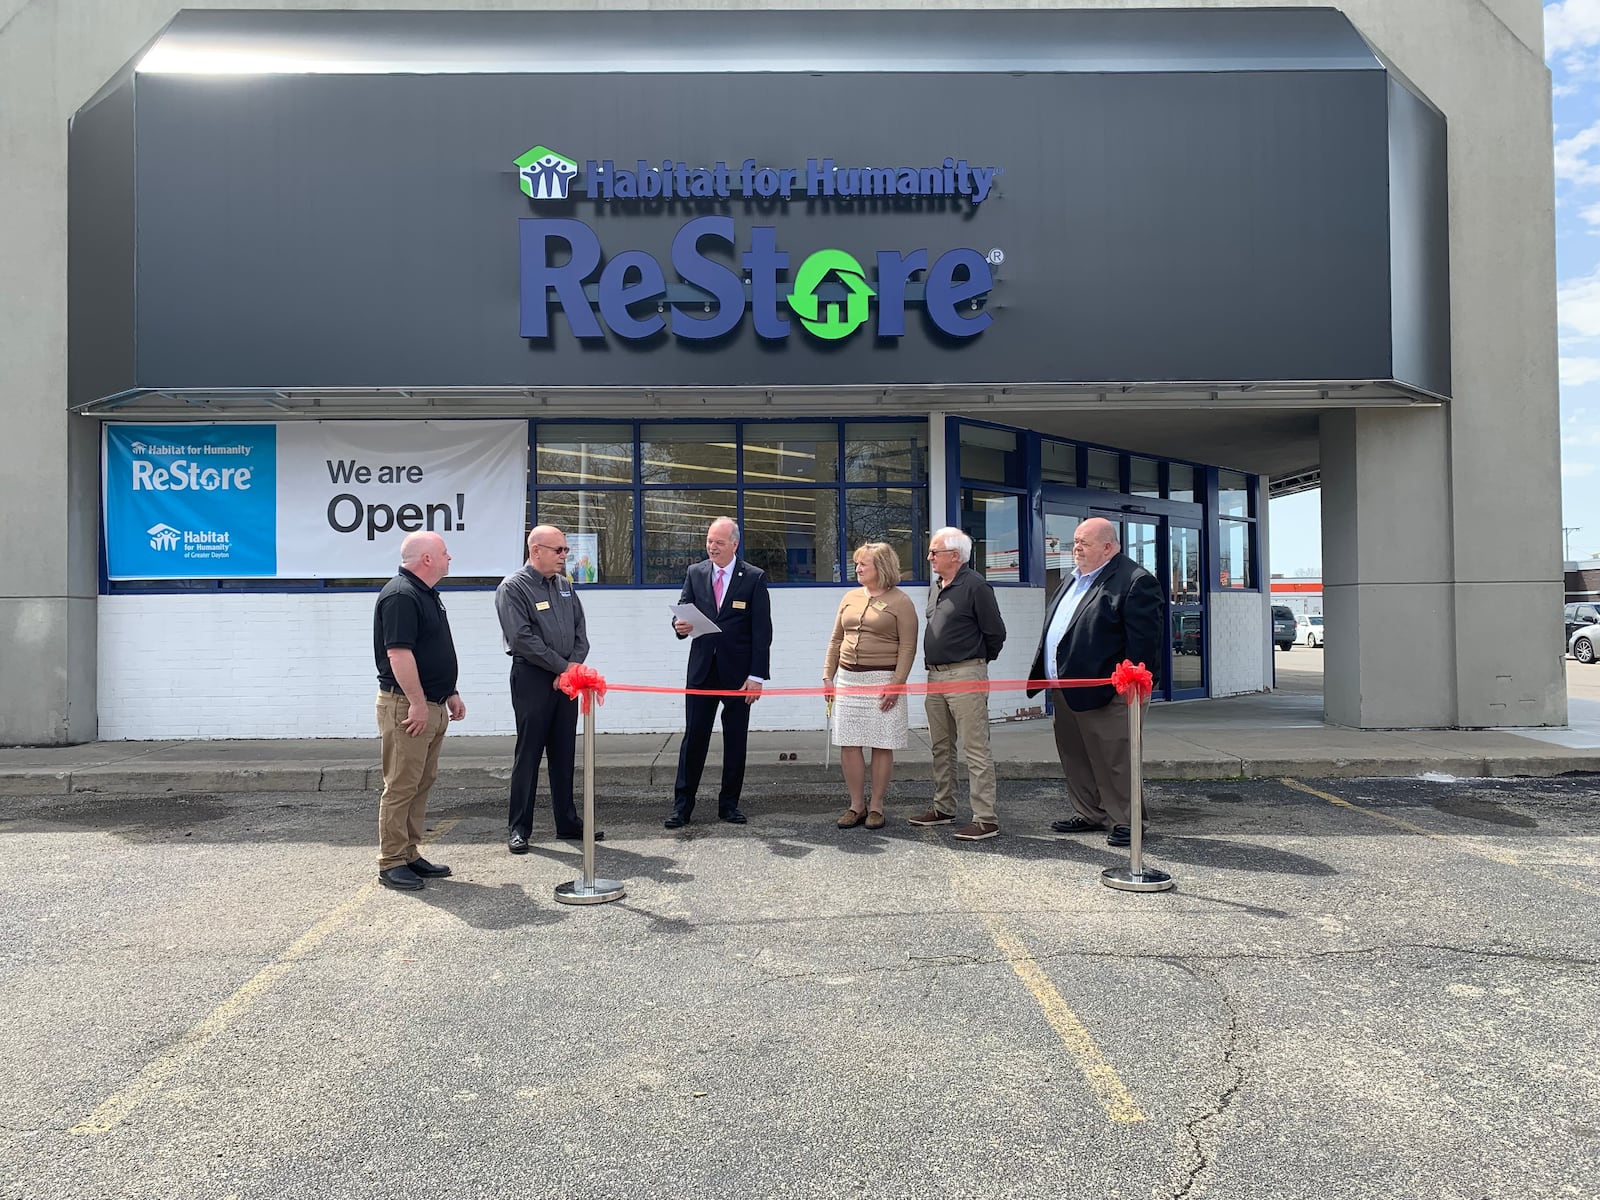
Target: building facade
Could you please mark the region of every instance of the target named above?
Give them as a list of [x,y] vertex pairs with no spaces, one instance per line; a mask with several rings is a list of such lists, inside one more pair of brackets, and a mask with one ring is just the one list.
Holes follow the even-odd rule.
[[[1217,697],[1271,685],[1266,509],[1272,481],[1321,472],[1329,721],[1360,727],[1564,724],[1566,695],[1551,620],[1559,605],[1553,229],[1547,79],[1537,2],[1457,0],[1281,7],[1104,5],[1005,11],[936,3],[905,9],[663,5],[632,11],[311,8],[255,2],[248,11],[57,2],[27,5],[0,27],[0,104],[18,158],[3,179],[12,424],[0,454],[12,507],[0,655],[19,687],[0,700],[0,743],[131,737],[359,736],[370,726],[370,602],[407,528],[439,528],[458,557],[449,598],[477,733],[511,727],[491,586],[517,563],[527,521],[556,522],[568,533],[602,672],[619,681],[672,686],[683,666],[665,611],[714,514],[741,519],[745,553],[775,580],[775,684],[812,685],[855,544],[891,540],[920,600],[927,532],[954,523],[975,536],[974,565],[994,582],[1012,635],[995,677],[1022,679],[1077,521],[1105,514],[1172,601],[1164,698]],[[605,709],[606,729],[675,729],[672,703],[619,695]],[[771,698],[756,716],[768,728],[821,728],[821,701]],[[1020,690],[992,698],[997,716],[1025,706]]]

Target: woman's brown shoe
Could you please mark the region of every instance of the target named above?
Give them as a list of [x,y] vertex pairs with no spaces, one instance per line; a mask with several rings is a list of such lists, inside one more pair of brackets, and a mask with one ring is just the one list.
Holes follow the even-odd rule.
[[866,816],[865,812],[852,809],[848,809],[837,819],[837,827],[842,828],[852,828],[862,823]]
[[875,830],[883,828],[886,822],[884,813],[878,811],[868,812],[865,821],[865,828],[871,830]]

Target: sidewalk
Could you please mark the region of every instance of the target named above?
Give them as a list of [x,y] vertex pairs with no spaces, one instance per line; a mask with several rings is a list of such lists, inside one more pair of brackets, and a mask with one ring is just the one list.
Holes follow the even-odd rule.
[[[1202,780],[1266,777],[1408,777],[1428,773],[1459,777],[1551,776],[1568,772],[1600,771],[1600,700],[1571,697],[1571,728],[1528,731],[1358,731],[1324,725],[1319,677],[1315,692],[1289,686],[1269,694],[1154,706],[1147,720],[1144,750],[1145,777],[1157,780]],[[377,790],[381,785],[376,735],[370,739],[102,742],[70,747],[0,749],[0,795]],[[824,765],[824,731],[751,732],[745,777],[752,787],[796,794],[835,795],[840,787],[837,749]],[[632,791],[670,791],[676,769],[679,734],[597,734],[596,787]],[[444,741],[439,784],[441,788],[498,788],[509,782],[513,738],[452,735]],[[1060,779],[1050,720],[995,723],[991,741],[1002,780]],[[931,759],[926,730],[913,730],[910,748],[896,754],[896,779],[904,782],[929,779]],[[720,737],[714,737],[705,779],[713,791],[720,762]]]

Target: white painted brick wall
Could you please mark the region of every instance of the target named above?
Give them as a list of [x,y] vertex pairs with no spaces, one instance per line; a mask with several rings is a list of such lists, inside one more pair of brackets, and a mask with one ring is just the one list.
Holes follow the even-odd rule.
[[1268,637],[1271,597],[1263,592],[1217,591],[1209,595],[1210,696],[1218,697],[1263,691],[1271,686],[1271,647]]
[[[106,739],[363,737],[373,735],[372,592],[102,596],[98,604],[100,737]],[[682,686],[688,645],[671,635],[667,606],[678,598],[673,589],[585,591],[584,602],[593,647],[589,662],[611,682]],[[461,667],[460,686],[469,717],[451,736],[514,733],[508,690],[509,661],[503,652],[491,591],[454,591],[444,590]],[[816,687],[841,591],[827,588],[774,588],[773,686]],[[1043,608],[1042,589],[1001,588],[997,592],[1010,635],[992,678],[1024,679],[1037,641]],[[599,729],[610,732],[670,732],[682,728],[681,697],[612,693],[600,712]],[[821,729],[825,720],[821,697],[773,697],[754,706],[753,729]],[[997,717],[1032,703],[1017,692],[996,694],[990,707]],[[926,589],[910,588],[908,593],[921,610]],[[924,725],[920,701],[911,705],[913,724]],[[912,681],[923,681],[920,653]]]

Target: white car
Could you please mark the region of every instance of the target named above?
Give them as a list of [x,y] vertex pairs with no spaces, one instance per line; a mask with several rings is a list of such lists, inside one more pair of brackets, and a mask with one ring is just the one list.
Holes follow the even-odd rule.
[[1321,648],[1324,644],[1323,615],[1300,616],[1297,621],[1296,641],[1307,647]]
[[1595,662],[1600,651],[1600,624],[1586,624],[1573,631],[1568,640],[1568,652],[1581,663],[1590,664]]

